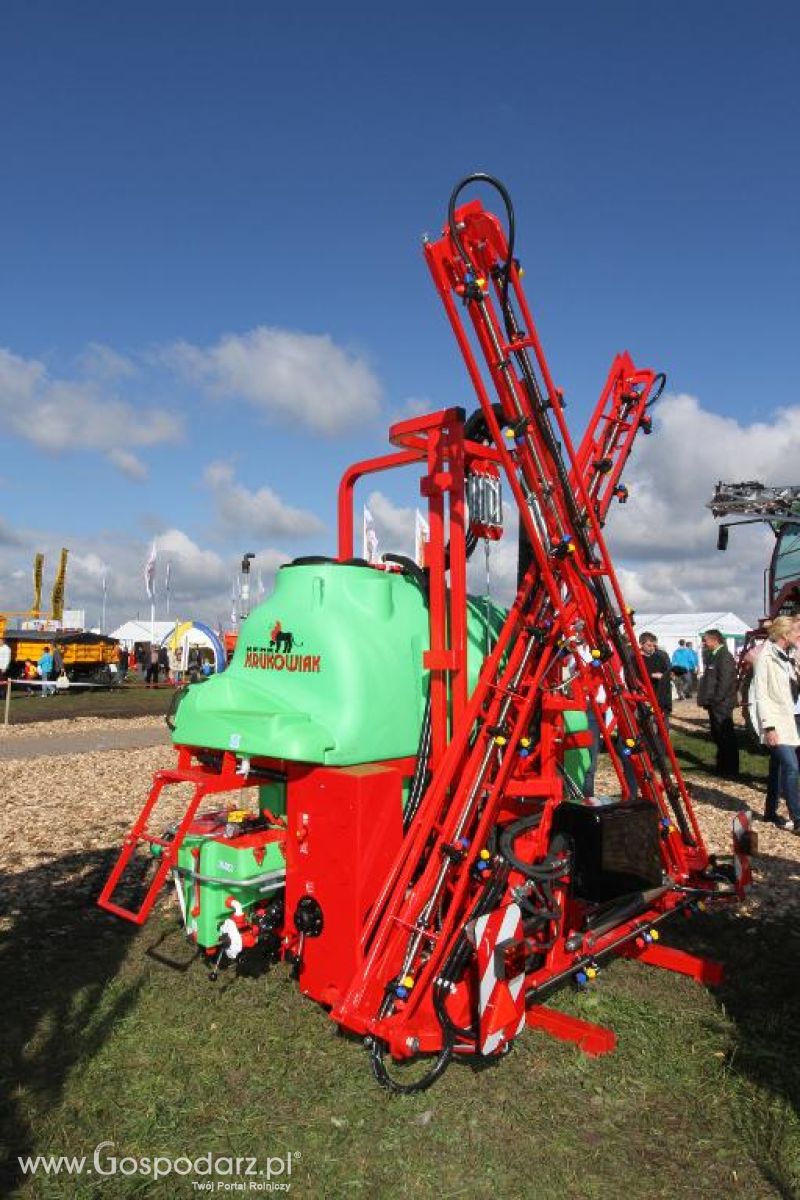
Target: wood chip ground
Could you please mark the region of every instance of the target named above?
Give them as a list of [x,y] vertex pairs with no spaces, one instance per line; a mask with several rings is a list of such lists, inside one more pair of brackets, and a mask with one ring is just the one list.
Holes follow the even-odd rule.
[[[109,851],[109,865],[145,799],[155,770],[174,765],[175,753],[169,745],[136,749],[8,759],[0,763],[0,911],[6,928],[18,904],[48,905],[47,886],[68,887],[72,901],[83,888],[80,871],[65,865],[87,851]],[[779,920],[795,914],[800,906],[800,837],[757,821],[760,854],[753,862],[756,886],[740,909],[742,915]],[[759,814],[763,809],[763,787],[722,781],[704,774],[688,775],[700,824],[711,852],[730,853],[731,817],[744,803]],[[171,789],[163,801],[156,826],[164,827],[179,817],[188,797],[188,789]],[[62,737],[68,727],[76,733],[113,727],[115,723],[86,719],[58,723],[58,735]],[[56,733],[51,726],[45,724],[6,729],[0,736],[6,739],[29,738],[34,730],[45,738]],[[39,895],[22,897],[15,876],[38,867]],[[130,728],[160,724],[160,718],[141,718],[123,723]],[[602,761],[598,775],[598,792],[607,780]],[[89,905],[94,899],[87,884],[85,899]]]

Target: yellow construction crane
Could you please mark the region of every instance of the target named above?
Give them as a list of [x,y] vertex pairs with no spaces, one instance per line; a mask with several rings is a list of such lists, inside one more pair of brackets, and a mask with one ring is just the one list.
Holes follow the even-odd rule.
[[33,574],[33,602],[30,610],[0,612],[0,637],[4,636],[9,617],[19,616],[29,620],[37,620],[41,619],[62,621],[63,617],[67,563],[69,552],[67,548],[62,548],[58,567],[51,596],[51,609],[49,613],[42,614],[42,590],[45,555],[38,551],[34,557]]

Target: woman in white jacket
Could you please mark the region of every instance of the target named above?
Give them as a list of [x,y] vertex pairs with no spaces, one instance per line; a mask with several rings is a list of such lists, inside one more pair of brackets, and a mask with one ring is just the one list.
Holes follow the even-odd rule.
[[798,768],[797,748],[800,743],[795,716],[799,684],[796,665],[790,652],[800,639],[800,619],[780,616],[770,623],[767,642],[756,660],[751,693],[756,728],[761,740],[770,749],[770,764],[764,818],[782,829],[788,822],[776,813],[781,791],[785,794],[795,834],[800,834],[800,772]]

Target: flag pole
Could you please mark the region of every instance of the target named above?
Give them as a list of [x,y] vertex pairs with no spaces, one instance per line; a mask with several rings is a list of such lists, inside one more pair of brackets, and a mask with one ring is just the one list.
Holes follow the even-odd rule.
[[154,539],[150,555],[145,566],[144,575],[147,594],[151,604],[151,612],[150,616],[151,634],[150,642],[152,647],[155,642],[155,602],[156,598],[155,577],[157,554],[156,543]]

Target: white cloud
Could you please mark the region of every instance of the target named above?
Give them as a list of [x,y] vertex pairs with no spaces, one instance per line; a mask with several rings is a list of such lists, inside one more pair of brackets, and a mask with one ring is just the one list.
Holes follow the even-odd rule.
[[96,379],[71,380],[51,377],[44,363],[34,359],[24,359],[0,348],[0,416],[10,431],[45,451],[52,453],[85,449],[108,452],[117,449],[123,440],[126,445],[149,446],[179,440],[183,423],[175,415],[158,408],[138,408],[107,393]]
[[20,544],[19,536],[6,519],[0,516],[0,546],[15,546]]
[[218,592],[224,585],[230,570],[222,558],[216,551],[201,548],[185,533],[178,529],[171,529],[156,536],[157,568],[156,573],[157,585],[163,581],[167,562],[171,561],[171,589],[179,595],[190,593],[194,599]]
[[235,480],[232,466],[224,462],[216,462],[207,466],[204,477],[213,495],[218,515],[224,530],[239,530],[252,536],[268,538],[284,536],[304,537],[320,533],[324,528],[323,522],[312,512],[287,505],[267,486],[251,491]]
[[800,407],[787,408],[749,424],[708,411],[694,396],[666,396],[655,409],[654,435],[638,438],[624,480],[631,490],[628,504],[613,508],[607,536],[631,605],[651,611],[733,611],[749,621],[762,612],[762,578],[775,540],[761,526],[734,531],[726,554],[716,551],[716,522],[707,506],[718,480],[733,481],[756,479],[772,484],[796,482],[800,468]]
[[[415,537],[415,512],[413,508],[397,506],[380,491],[373,491],[368,496],[366,504],[373,518],[378,539],[380,553],[391,552],[413,557]],[[358,557],[362,552],[360,541],[361,526],[360,513],[355,523],[355,552]]]
[[294,332],[261,326],[245,334],[223,336],[216,344],[203,348],[181,341],[163,352],[161,358],[218,398],[246,401],[268,418],[276,418],[285,423],[295,422],[327,436],[375,416],[378,411],[381,393],[379,382],[364,359],[337,346],[329,336]]
[[111,347],[97,342],[91,342],[79,357],[78,364],[83,373],[95,379],[110,380],[133,377],[137,372],[137,364],[129,357],[119,353]]
[[399,422],[408,420],[437,410],[442,407],[427,397],[409,396],[396,405],[392,406],[386,414],[387,425],[392,425]]
[[[61,545],[70,546],[66,583],[66,606],[85,610],[89,624],[99,624],[102,600],[102,577],[107,579],[107,624],[110,629],[138,613],[149,616],[149,601],[145,593],[143,568],[153,542],[108,531],[93,537],[65,537],[48,531],[20,531],[17,546],[0,546],[0,611],[27,611],[32,599],[32,566],[35,551],[45,553],[44,599],[48,603]],[[170,592],[172,617],[202,619],[214,624],[228,620],[231,606],[231,584],[239,570],[239,555],[223,555],[194,541],[185,531],[173,528],[157,534],[156,617],[161,620],[166,614],[165,574],[167,562],[171,562]],[[266,590],[271,590],[276,572],[288,556],[272,548],[263,548],[257,553],[252,570],[261,574]]]
[[120,448],[114,448],[108,452],[108,459],[127,477],[133,481],[142,481],[148,477],[148,468],[136,455]]
[[681,559],[706,552],[715,541],[716,522],[707,506],[718,480],[758,479],[767,483],[794,483],[800,469],[800,406],[777,411],[771,421],[760,421],[746,425],[703,409],[698,399],[688,395],[667,396],[655,410],[655,431],[651,437],[638,437],[625,478],[632,497],[614,519],[615,544],[620,554],[660,560],[672,556]]

